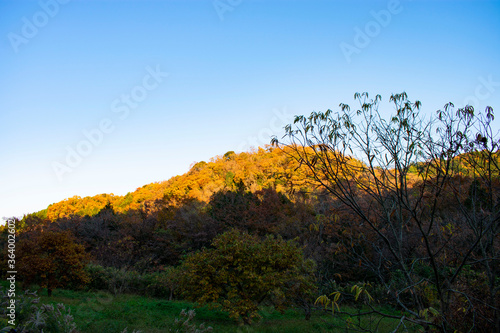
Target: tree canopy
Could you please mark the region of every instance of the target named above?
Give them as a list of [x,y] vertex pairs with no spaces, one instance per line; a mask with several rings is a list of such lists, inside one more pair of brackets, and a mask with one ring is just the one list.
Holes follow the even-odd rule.
[[89,261],[89,257],[82,245],[76,243],[74,238],[69,231],[41,231],[35,233],[31,233],[29,238],[23,239],[18,250],[18,265],[20,274],[24,282],[28,285],[32,283],[37,283],[40,287],[47,288],[50,297],[53,289],[60,287],[77,287],[85,284],[90,281],[88,275],[85,270],[85,266]]
[[258,315],[257,311],[260,304],[267,301],[274,305],[281,310],[298,299],[310,297],[314,287],[314,262],[303,258],[302,251],[298,245],[291,241],[286,242],[279,237],[268,236],[262,240],[257,236],[244,233],[234,229],[219,236],[213,241],[212,248],[207,248],[187,256],[180,267],[181,271],[180,285],[183,295],[191,300],[225,310],[234,318],[241,318],[244,322],[248,323]]

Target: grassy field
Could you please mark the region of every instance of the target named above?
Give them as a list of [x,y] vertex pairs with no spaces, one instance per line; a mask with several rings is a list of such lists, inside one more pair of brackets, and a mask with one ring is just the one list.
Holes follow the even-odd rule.
[[[147,333],[167,332],[182,309],[191,309],[195,308],[194,304],[180,301],[170,301],[133,295],[114,295],[100,291],[94,292],[55,290],[51,298],[42,295],[41,299],[42,303],[62,303],[70,307],[80,333],[86,333],[95,332],[118,333],[127,328],[129,333],[135,329]],[[344,322],[332,317],[331,312],[314,311],[311,319],[307,322],[302,311],[291,309],[282,314],[271,309],[263,308],[261,311],[262,319],[251,326],[240,326],[224,312],[210,310],[205,307],[196,309],[196,316],[194,322],[198,324],[204,323],[213,327],[213,332],[261,332],[265,333],[278,332],[296,333],[311,332],[349,332]],[[391,332],[397,325],[397,321],[383,319],[379,328],[379,332]]]

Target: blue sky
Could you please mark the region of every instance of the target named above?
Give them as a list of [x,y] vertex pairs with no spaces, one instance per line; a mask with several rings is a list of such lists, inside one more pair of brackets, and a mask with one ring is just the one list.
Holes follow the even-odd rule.
[[279,134],[293,115],[338,108],[340,102],[353,103],[354,92],[379,93],[387,101],[391,93],[406,91],[410,98],[422,101],[422,112],[429,115],[451,100],[459,107],[469,102],[480,108],[490,105],[497,111],[500,107],[500,1],[272,1],[228,0],[186,1],[12,1],[0,2],[0,194],[0,217],[22,216],[74,195],[84,196],[102,193],[124,194],[148,183],[165,180],[188,171],[190,164],[233,150],[240,151],[268,143],[270,134]]

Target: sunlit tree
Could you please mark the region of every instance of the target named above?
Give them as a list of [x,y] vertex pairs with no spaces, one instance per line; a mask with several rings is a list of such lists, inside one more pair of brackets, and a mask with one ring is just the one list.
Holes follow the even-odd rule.
[[190,300],[224,310],[230,313],[231,317],[241,319],[247,324],[251,322],[252,318],[258,317],[258,306],[264,302],[269,302],[280,310],[293,303],[297,304],[310,303],[314,286],[314,262],[304,259],[301,248],[292,242],[269,236],[262,240],[258,237],[236,230],[232,230],[217,237],[210,248],[188,255],[180,267],[181,275],[179,284],[183,296]]

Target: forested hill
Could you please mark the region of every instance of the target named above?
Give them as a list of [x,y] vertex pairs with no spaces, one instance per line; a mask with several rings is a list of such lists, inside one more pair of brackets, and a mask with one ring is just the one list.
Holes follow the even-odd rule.
[[[193,164],[188,172],[182,175],[174,176],[168,180],[147,184],[123,196],[111,194],[101,194],[85,197],[75,196],[50,205],[46,209],[25,216],[25,219],[30,216],[53,221],[74,215],[79,216],[94,216],[109,204],[115,213],[124,213],[155,210],[167,206],[178,206],[189,200],[196,200],[207,203],[213,194],[220,191],[231,191],[241,189],[254,193],[262,189],[271,188],[277,192],[289,194],[298,192],[311,193],[316,187],[311,184],[311,175],[307,173],[308,169],[300,166],[296,159],[290,157],[290,153],[271,146],[264,146],[249,152],[235,153],[231,151],[211,158],[209,162],[202,161]],[[408,175],[413,182],[417,179],[416,175],[418,171],[416,165],[409,170]]]
[[[24,285],[37,284],[50,290],[60,287],[102,289],[115,293],[132,292],[212,304],[248,321],[257,314],[264,299],[280,310],[287,304],[304,307],[307,316],[316,304],[339,309],[337,302],[351,306],[386,305],[389,312],[383,313],[372,307],[378,315],[441,332],[465,331],[484,332],[500,331],[499,298],[500,140],[491,135],[492,110],[475,121],[470,107],[455,112],[448,106],[432,122],[439,131],[437,138],[423,134],[430,126],[416,117],[419,103],[411,104],[403,94],[391,97],[403,106],[390,122],[370,117],[376,101],[354,114],[369,124],[352,120],[349,113],[332,120],[330,111],[296,119],[297,130],[287,129],[291,141],[239,154],[228,152],[209,161],[194,163],[188,172],[165,181],[146,185],[124,196],[104,195],[82,198],[74,197],[49,206],[46,210],[25,216],[16,226],[16,259]],[[12,229],[2,228],[0,240],[5,266],[7,261]],[[346,324],[350,325],[352,316],[347,313]],[[485,135],[476,132],[476,128],[484,128]],[[400,319],[395,314],[406,308]]]
[[131,211],[135,211],[161,204],[176,205],[189,199],[195,199],[206,203],[214,193],[221,190],[232,190],[240,188],[253,192],[266,188],[273,188],[278,192],[287,192],[304,190],[304,171],[295,160],[287,156],[282,150],[267,146],[252,151],[237,154],[231,151],[213,158],[208,162],[203,161],[193,164],[190,170],[185,174],[173,177],[166,181],[157,182],[145,185],[123,196],[108,194],[102,194],[82,198],[77,196],[49,205],[48,208],[32,215],[53,221],[73,215],[84,216],[94,216],[109,203],[117,213],[125,213]]

